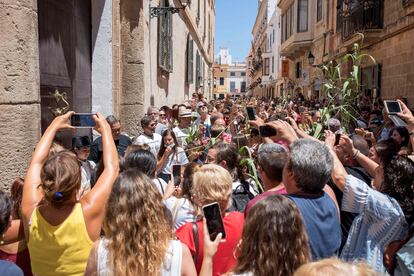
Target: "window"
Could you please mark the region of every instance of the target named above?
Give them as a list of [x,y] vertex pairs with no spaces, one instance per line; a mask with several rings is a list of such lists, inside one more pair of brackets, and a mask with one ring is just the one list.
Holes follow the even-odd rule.
[[187,42],[187,63],[186,82],[189,83],[193,83],[193,70],[194,72],[193,63],[193,41],[190,37],[190,35],[188,35]]
[[272,39],[272,43],[276,42],[275,41],[275,31],[273,28],[272,34],[273,32]]
[[[158,66],[162,69],[168,72],[172,72],[173,59],[172,46],[172,13],[163,13],[159,18],[158,24],[159,22],[158,45]],[[169,5],[168,0],[161,0],[161,7],[168,7]]]
[[220,83],[220,85],[223,86],[224,84],[224,77],[220,77],[220,81],[219,79]]
[[235,92],[236,88],[236,83],[233,81],[231,81],[230,84],[230,92]]
[[202,82],[200,82],[202,77],[201,76],[201,61],[199,52],[197,50],[196,57],[196,79],[195,81],[196,89],[200,88],[200,83]]
[[230,76],[235,76],[237,74],[234,72],[230,72]]
[[286,41],[291,35],[291,14],[290,9],[289,7],[287,14],[287,27],[286,32],[287,36],[286,37]]
[[245,72],[241,72],[241,76],[246,76],[246,73]]
[[307,32],[308,30],[308,0],[298,0],[298,28],[298,32]]
[[292,4],[289,9],[290,16],[290,20],[288,24],[290,24],[290,34],[289,32],[288,37],[292,36],[294,32],[294,23],[293,25],[294,19],[294,7]]
[[244,81],[242,82],[241,83],[241,87],[240,92],[246,92],[246,82]]
[[281,36],[281,40],[282,44],[286,39],[285,37],[286,35],[286,17],[284,13],[282,16],[281,22],[282,20],[282,25],[281,32],[282,30]]
[[317,22],[321,21],[322,19],[323,3],[323,1],[321,0],[317,0]]
[[274,56],[272,56],[272,73],[274,73]]
[[265,58],[264,61],[264,75],[269,75],[269,66],[270,60],[269,58]]
[[200,20],[200,8],[201,4],[200,6],[200,0],[198,0],[197,11],[197,16],[196,20],[197,26],[199,24]]
[[302,66],[301,62],[297,62],[295,67],[295,71],[296,79],[300,79],[302,76]]
[[337,0],[336,15],[336,31],[339,32],[342,30],[342,23],[343,19],[342,18],[342,14],[343,0]]

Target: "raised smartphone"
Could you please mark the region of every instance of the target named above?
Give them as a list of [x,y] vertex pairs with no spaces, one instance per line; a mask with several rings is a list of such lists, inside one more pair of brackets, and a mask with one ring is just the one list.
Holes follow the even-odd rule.
[[209,235],[211,240],[214,241],[219,233],[222,233],[222,240],[225,240],[226,236],[226,235],[223,222],[219,205],[217,202],[215,202],[210,204],[202,206],[204,216],[206,220],[207,227]]
[[249,120],[256,120],[256,115],[255,108],[253,107],[246,107],[246,109]]
[[386,100],[384,103],[386,109],[389,115],[390,114],[397,114],[402,112],[402,109],[400,103],[397,101],[391,101]]
[[174,186],[178,187],[180,185],[181,181],[181,165],[173,165],[172,168],[173,174]]
[[96,126],[96,124],[92,116],[96,114],[88,113],[76,113],[71,116],[71,124],[73,127],[80,128],[92,128]]
[[267,125],[263,125],[259,127],[259,132],[261,137],[271,137],[276,135],[277,134],[276,130],[271,127]]

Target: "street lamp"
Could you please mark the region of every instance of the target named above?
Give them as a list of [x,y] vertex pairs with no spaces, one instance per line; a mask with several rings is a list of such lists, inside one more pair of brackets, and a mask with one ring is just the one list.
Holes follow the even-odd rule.
[[310,51],[307,58],[308,60],[309,65],[313,66],[315,61],[315,58],[311,51]]
[[150,12],[151,18],[158,17],[166,14],[170,12],[171,14],[177,13],[181,10],[184,10],[191,2],[191,0],[181,0],[181,7],[164,6],[160,7],[150,7]]

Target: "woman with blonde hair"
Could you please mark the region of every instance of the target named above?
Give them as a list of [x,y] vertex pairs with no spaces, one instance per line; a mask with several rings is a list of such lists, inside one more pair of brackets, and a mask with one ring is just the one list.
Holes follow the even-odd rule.
[[[306,232],[300,212],[293,201],[282,195],[271,195],[258,202],[250,209],[246,219],[240,244],[239,244],[235,253],[237,256],[237,266],[228,274],[235,276],[271,276],[275,275],[286,276],[291,276],[300,266],[309,262],[311,255]],[[207,252],[204,257],[202,268],[200,275],[203,276],[211,275],[211,267],[212,259],[216,250],[217,242],[210,242],[208,237],[204,237],[205,246],[204,251]]]
[[85,275],[107,276],[112,275],[158,275],[165,276],[196,275],[195,269],[188,248],[180,242],[172,239],[172,232],[167,211],[161,200],[161,196],[147,176],[137,170],[129,169],[120,174],[114,185],[106,207],[106,213],[103,226],[104,236],[95,243],[90,255]]
[[93,116],[96,123],[96,128],[102,135],[104,170],[94,186],[79,202],[76,197],[81,185],[81,168],[76,155],[68,151],[62,151],[48,157],[53,140],[58,131],[65,128],[72,128],[68,123],[74,112],[70,112],[66,114],[55,118],[43,135],[36,148],[26,175],[23,188],[22,211],[22,221],[31,259],[32,274],[45,276],[52,275],[83,275],[93,242],[99,238],[101,231],[101,225],[104,217],[105,205],[115,180],[118,174],[119,166],[118,155],[109,125],[103,116],[99,113]]
[[[222,274],[232,270],[236,263],[236,259],[234,252],[240,240],[243,229],[244,219],[244,214],[237,212],[226,212],[231,203],[232,184],[233,180],[229,172],[221,166],[211,164],[202,166],[194,175],[192,191],[194,202],[200,208],[205,205],[216,202],[219,204],[226,234],[226,240],[220,243],[218,247],[217,253],[212,260],[212,268],[214,276]],[[202,221],[200,220],[195,223],[190,222],[185,224],[175,232],[179,240],[188,246],[192,254],[198,272],[200,271],[203,260],[203,228]]]
[[302,266],[295,272],[294,276],[329,276],[333,275],[338,276],[350,276],[348,275],[357,276],[374,276],[379,275],[371,268],[365,263],[348,263],[337,258],[329,258],[314,262],[309,263]]

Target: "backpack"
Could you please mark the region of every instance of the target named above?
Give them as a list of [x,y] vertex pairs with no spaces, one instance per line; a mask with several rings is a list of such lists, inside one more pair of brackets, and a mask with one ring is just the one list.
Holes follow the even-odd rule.
[[249,188],[249,184],[246,180],[242,180],[240,185],[238,185],[234,191],[232,193],[232,203],[231,207],[226,211],[230,212],[235,211],[241,212],[245,212],[244,211],[249,201],[255,197],[250,191]]

